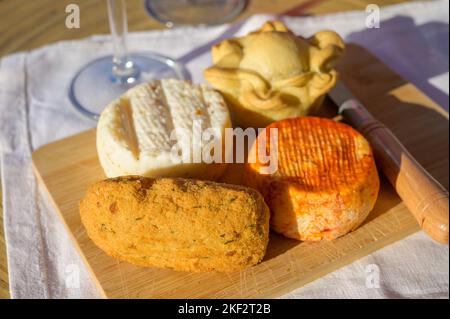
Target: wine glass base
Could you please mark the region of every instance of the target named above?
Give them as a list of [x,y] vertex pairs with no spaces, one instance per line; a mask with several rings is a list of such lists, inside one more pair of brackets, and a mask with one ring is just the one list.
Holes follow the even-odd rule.
[[247,6],[249,0],[145,0],[145,7],[148,14],[155,19],[164,24],[168,27],[172,27],[176,25],[216,25],[225,23],[237,17]]
[[139,77],[135,79],[131,79],[128,83],[120,83],[112,73],[113,64],[111,55],[97,59],[84,66],[75,76],[70,85],[69,92],[69,97],[76,110],[83,115],[94,120],[98,120],[101,111],[111,102],[116,99],[126,91],[135,85],[157,79],[168,78],[173,78],[189,80],[190,75],[186,68],[181,64],[169,58],[153,53],[142,53],[138,54],[131,54],[130,58],[139,70]]

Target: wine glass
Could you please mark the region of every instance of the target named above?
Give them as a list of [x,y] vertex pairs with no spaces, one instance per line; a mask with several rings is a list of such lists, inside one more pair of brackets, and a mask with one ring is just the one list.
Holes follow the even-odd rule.
[[169,27],[176,25],[210,25],[221,24],[231,20],[240,14],[247,6],[248,0],[145,0],[145,7],[148,13],[154,18]]
[[190,75],[186,68],[180,63],[170,58],[154,53],[137,53],[129,54],[127,48],[127,18],[125,0],[107,0],[108,15],[114,51],[113,55],[100,58],[90,62],[77,72],[70,85],[69,92],[69,97],[76,110],[82,114],[92,119],[97,120],[101,112],[106,105],[117,98],[127,90],[139,83],[149,81],[153,79],[170,78],[189,79]]

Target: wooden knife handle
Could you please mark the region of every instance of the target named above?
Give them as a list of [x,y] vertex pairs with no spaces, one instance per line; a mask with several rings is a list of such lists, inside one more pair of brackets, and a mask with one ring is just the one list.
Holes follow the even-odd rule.
[[359,131],[366,137],[371,144],[378,167],[388,179],[404,202],[407,207],[414,215],[422,229],[432,238],[441,243],[448,244],[449,240],[449,192],[425,170],[412,156],[390,130],[377,120],[359,103],[355,100],[349,100],[341,106],[340,113]]

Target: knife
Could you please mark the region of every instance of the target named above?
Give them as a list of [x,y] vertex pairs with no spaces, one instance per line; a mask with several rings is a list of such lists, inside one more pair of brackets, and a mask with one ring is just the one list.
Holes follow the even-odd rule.
[[407,207],[415,217],[422,229],[432,238],[440,243],[449,244],[449,192],[419,164],[389,129],[373,117],[363,105],[359,102],[342,82],[338,81],[336,86],[327,94],[339,108],[339,113],[356,129],[364,135],[371,144],[377,165],[393,186]]

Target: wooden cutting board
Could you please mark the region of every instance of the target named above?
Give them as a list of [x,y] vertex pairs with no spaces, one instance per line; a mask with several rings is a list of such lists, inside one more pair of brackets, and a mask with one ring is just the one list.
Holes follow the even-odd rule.
[[[419,230],[417,223],[396,194],[393,188],[383,180],[379,198],[374,209],[362,226],[355,231],[332,242],[300,242],[272,234],[266,256],[261,264],[246,270],[229,274],[206,273],[196,274],[149,268],[142,268],[114,260],[96,247],[88,237],[80,221],[78,210],[78,203],[90,183],[104,178],[96,153],[94,129],[41,147],[32,155],[36,174],[45,188],[99,288],[103,295],[110,298],[238,298],[277,297],[316,279],[347,264]],[[448,114],[411,84],[406,82],[376,58],[360,47],[350,45],[339,67],[343,80],[375,116],[393,130],[399,138],[424,167],[448,189],[448,139],[449,133]],[[239,183],[241,166],[232,164],[224,177],[224,182]],[[334,116],[335,110],[327,100],[322,112],[324,116]]]

